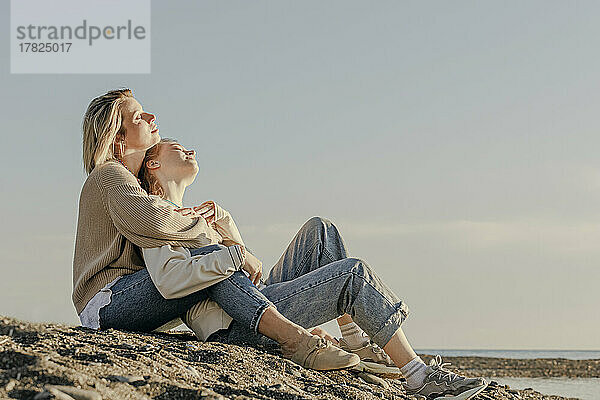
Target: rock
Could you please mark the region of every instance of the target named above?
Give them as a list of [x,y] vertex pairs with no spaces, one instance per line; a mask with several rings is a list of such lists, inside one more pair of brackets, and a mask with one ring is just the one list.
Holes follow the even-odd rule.
[[190,366],[186,366],[185,368],[188,373],[193,376],[197,379],[201,380],[202,378],[200,374],[194,367]]
[[76,400],[102,400],[102,396],[96,392],[90,390],[73,387],[68,386],[48,385],[47,384],[46,388],[53,389],[57,390],[63,393]]
[[370,374],[366,372],[358,372],[357,375],[361,378],[368,383],[379,385],[385,389],[389,389],[389,384],[383,379],[377,376]]
[[[316,398],[323,400],[376,400],[383,399],[412,400],[404,392],[401,379],[389,379],[369,374],[357,374],[351,370],[331,371],[316,371],[303,368],[282,357],[278,349],[266,349],[209,342],[199,344],[192,335],[143,333],[109,329],[102,331],[56,324],[30,323],[0,316],[0,340],[8,337],[9,330],[14,328],[13,338],[0,345],[0,400],[8,398],[34,398],[38,400],[57,398],[64,400],[133,399],[180,400],[189,399],[222,400],[228,398],[239,400],[252,399],[306,400]],[[538,372],[549,371],[552,375],[571,371],[566,367],[573,365],[587,374],[597,374],[600,370],[600,360],[557,360],[555,367],[543,360],[510,360],[505,365],[495,359],[470,357],[453,364],[467,367],[470,376],[498,376],[499,372],[518,374],[525,370]],[[476,399],[487,400],[516,400],[516,396],[529,400],[567,400],[558,396],[546,396],[537,392],[512,389],[519,394],[512,394],[493,381]]]
[[[54,398],[60,400],[75,400],[74,398],[63,392],[57,389],[50,387],[51,388],[46,388],[45,392],[42,393],[38,399],[37,394],[34,398],[34,400],[43,399],[49,399],[53,397]],[[41,397],[44,396],[46,397]]]
[[154,352],[160,350],[160,347],[149,344],[147,345],[145,345],[139,349],[139,352],[147,353],[150,352]]
[[9,392],[13,390],[16,385],[17,381],[11,379],[5,386],[6,393],[7,392]]
[[145,380],[143,376],[131,375],[114,375],[110,377],[111,379],[112,380],[125,383],[132,384],[143,382],[145,382]]
[[45,390],[45,391],[38,393],[33,397],[33,400],[46,400],[51,398],[54,396],[49,391]]

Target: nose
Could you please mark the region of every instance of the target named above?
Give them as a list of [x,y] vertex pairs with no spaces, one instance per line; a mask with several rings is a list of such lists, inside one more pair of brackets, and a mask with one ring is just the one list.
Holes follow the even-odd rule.
[[153,114],[149,113],[145,113],[145,118],[148,123],[151,123],[155,121],[156,120],[156,116]]

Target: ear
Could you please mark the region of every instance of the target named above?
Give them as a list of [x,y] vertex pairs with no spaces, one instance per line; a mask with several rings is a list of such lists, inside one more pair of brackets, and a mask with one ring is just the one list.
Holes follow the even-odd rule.
[[149,160],[148,162],[147,160],[146,166],[148,169],[153,170],[160,168],[161,165],[159,161],[155,160]]

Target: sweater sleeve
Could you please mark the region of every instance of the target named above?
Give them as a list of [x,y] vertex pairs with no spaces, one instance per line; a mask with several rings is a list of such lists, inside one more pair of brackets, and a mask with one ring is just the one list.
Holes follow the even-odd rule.
[[158,247],[165,245],[171,245],[189,247],[200,247],[211,242],[209,228],[204,218],[192,218],[184,216],[174,211],[163,202],[154,196],[150,196],[142,189],[134,176],[118,163],[107,163],[98,175],[99,183],[106,197],[107,210],[117,230],[130,241],[141,248]]
[[236,271],[240,269],[243,264],[241,252],[238,245],[223,248],[204,255],[191,256],[189,250],[179,247],[166,245],[161,247],[143,249],[144,260],[150,276],[157,289],[165,299],[181,298],[195,292],[206,288],[227,278]]

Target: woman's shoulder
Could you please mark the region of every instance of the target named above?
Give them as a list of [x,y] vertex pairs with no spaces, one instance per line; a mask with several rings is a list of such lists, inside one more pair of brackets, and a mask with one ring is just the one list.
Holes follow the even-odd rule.
[[118,174],[125,172],[128,170],[120,163],[114,160],[108,160],[101,164],[96,166],[95,167],[90,174],[90,176],[94,174],[100,175],[101,174],[109,174],[113,173]]
[[130,172],[120,163],[116,161],[110,160],[100,165],[97,165],[92,171],[88,177],[88,181],[90,179],[96,180],[101,186],[127,184],[132,184],[139,185],[134,175]]

